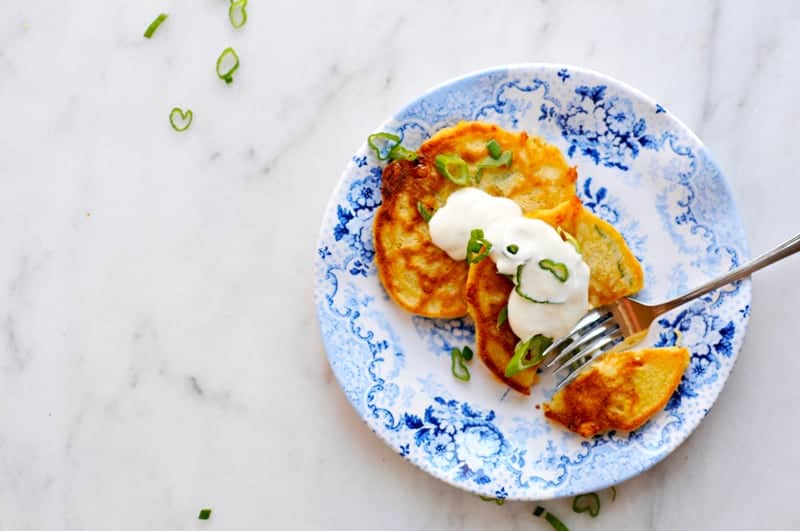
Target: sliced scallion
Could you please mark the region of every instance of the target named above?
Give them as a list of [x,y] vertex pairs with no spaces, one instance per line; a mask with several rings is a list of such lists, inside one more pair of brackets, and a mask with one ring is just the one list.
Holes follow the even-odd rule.
[[546,511],[544,507],[540,506],[536,506],[533,512],[533,516],[540,517],[544,513],[545,520],[557,531],[569,531],[569,528],[560,521],[552,512]]
[[488,168],[497,168],[505,166],[510,166],[512,158],[512,151],[505,151],[498,158],[486,157],[477,164],[477,172],[475,178],[476,183],[480,183],[482,172]]
[[189,108],[185,111],[175,106],[170,112],[169,119],[170,124],[173,129],[178,132],[182,132],[188,129],[192,122],[193,114]]
[[497,318],[497,329],[501,328],[503,324],[507,321],[508,315],[508,307],[506,304],[500,311]]
[[[369,135],[367,139],[368,146],[375,152],[376,158],[381,161],[389,160],[392,151],[399,145],[401,140],[399,136],[389,133],[381,132]],[[380,148],[382,144],[383,149]]]
[[516,255],[519,250],[519,246],[515,244],[510,244],[506,246],[506,250],[509,254]]
[[161,13],[149,24],[144,33],[144,37],[150,39],[159,27],[168,17],[168,15],[164,13]]
[[472,350],[469,346],[464,346],[461,352],[461,356],[464,361],[469,361],[473,358],[474,354]]
[[538,300],[532,297],[523,291],[521,284],[521,278],[523,269],[526,264],[522,264],[517,267],[516,274],[514,279],[515,287],[515,292],[521,297],[526,300],[530,302],[541,304],[551,304],[551,301],[542,300]]
[[577,513],[589,512],[590,516],[593,518],[597,517],[600,511],[600,499],[597,493],[592,492],[590,493],[582,494],[574,497],[572,505],[573,511]]
[[479,495],[480,499],[487,502],[495,502],[497,506],[501,506],[505,504],[505,499],[499,498],[485,497],[481,495]]
[[558,280],[563,283],[567,281],[569,277],[569,272],[567,267],[565,264],[548,259],[543,259],[538,262],[539,267],[543,270],[548,271]]
[[467,263],[474,264],[478,263],[489,255],[492,245],[489,241],[484,238],[484,234],[482,229],[475,229],[471,231],[470,238],[467,244],[466,255]]
[[206,508],[200,510],[198,517],[198,519],[203,520],[207,520],[211,517],[212,509]]
[[[229,20],[234,28],[238,29],[244,26],[247,21],[247,13],[246,9],[248,0],[231,0],[229,8]],[[237,12],[240,14],[239,17],[236,16]]]
[[418,154],[414,151],[408,149],[398,144],[390,150],[388,158],[393,161],[396,160],[401,160],[414,161],[418,159]]
[[502,151],[500,145],[495,139],[491,139],[486,146],[489,153],[492,159],[498,159],[501,155]]
[[542,353],[552,344],[554,339],[538,334],[525,341],[520,340],[517,344],[515,348],[513,357],[508,363],[505,369],[505,377],[511,377],[527,369],[534,367],[543,361]]
[[467,163],[459,155],[450,155],[442,154],[437,155],[434,162],[437,169],[440,174],[459,186],[468,186],[470,183],[469,169]]
[[557,531],[569,531],[569,528],[564,524],[552,513],[548,511],[545,515],[545,520]]
[[460,350],[454,347],[451,351],[451,371],[453,375],[460,380],[465,381],[465,382],[470,380],[470,374],[469,370],[465,364]]
[[431,218],[432,218],[432,214],[426,207],[422,202],[418,201],[417,204],[417,209],[420,214],[422,217],[426,222],[430,222]]
[[487,168],[496,168],[510,165],[512,160],[512,151],[504,151],[499,157],[495,158],[489,157],[485,158],[478,163],[477,167],[481,170]]
[[[234,72],[238,69],[240,62],[238,55],[232,47],[225,48],[218,58],[216,64],[216,70],[218,77],[228,84],[232,83]],[[224,61],[230,61],[232,57],[233,63],[222,71]]]

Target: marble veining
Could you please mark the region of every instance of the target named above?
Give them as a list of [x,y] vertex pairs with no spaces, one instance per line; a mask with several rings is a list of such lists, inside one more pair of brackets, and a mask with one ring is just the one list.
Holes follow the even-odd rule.
[[[665,4],[620,1],[602,6],[577,1],[443,4],[412,1],[399,6],[372,2],[250,2],[248,24],[237,32],[228,25],[226,2],[142,2],[0,3],[0,235],[6,259],[0,261],[0,469],[0,531],[130,529],[377,529],[546,529],[532,514],[533,503],[510,502],[500,507],[453,488],[412,467],[378,440],[353,412],[326,363],[312,305],[312,266],[321,215],[336,180],[365,135],[421,92],[449,78],[494,65],[532,61],[581,65],[613,76],[651,95],[702,137],[729,179],[754,254],[798,230],[794,109],[800,6],[784,0],[701,3],[682,0]],[[611,529],[630,530],[800,528],[792,497],[800,488],[794,405],[800,397],[793,379],[800,369],[783,333],[794,325],[790,306],[800,295],[792,259],[753,279],[753,309],[744,346],[724,391],[695,433],[664,462],[619,486],[615,503],[603,492],[603,510],[597,520],[572,513],[567,499],[545,503],[574,530]],[[237,81],[226,87],[212,71],[217,54],[230,44],[243,58]],[[174,105],[192,108],[196,119],[186,134],[172,132],[166,117]],[[140,37],[145,27],[162,10],[171,16],[151,41]],[[202,506],[215,509],[208,523],[195,519]],[[476,47],[477,34],[492,36]]]

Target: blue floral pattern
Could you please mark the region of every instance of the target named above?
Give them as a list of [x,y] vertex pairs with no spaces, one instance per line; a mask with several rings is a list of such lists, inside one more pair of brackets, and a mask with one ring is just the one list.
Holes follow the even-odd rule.
[[[647,340],[652,345],[684,344],[691,352],[691,364],[666,409],[634,433],[609,432],[586,441],[546,421],[533,406],[549,397],[554,382],[545,374],[528,400],[493,381],[477,360],[471,363],[472,381],[457,381],[450,373],[449,349],[474,344],[474,329],[469,319],[435,320],[408,315],[393,304],[380,285],[373,263],[372,220],[380,202],[381,165],[365,146],[351,159],[323,221],[315,262],[315,297],[323,338],[332,368],[350,402],[373,430],[406,459],[447,482],[496,499],[544,499],[599,489],[623,480],[655,464],[685,439],[708,412],[734,364],[750,313],[750,287],[747,281],[724,289],[662,317],[652,328]],[[405,146],[414,147],[442,128],[466,119],[481,119],[541,136],[559,146],[579,171],[578,193],[586,207],[619,229],[645,267],[646,289],[638,296],[646,301],[669,298],[737,264],[748,255],[744,235],[732,198],[721,172],[694,135],[661,106],[612,79],[581,69],[531,65],[485,72],[463,78],[432,91],[406,107],[380,129],[400,135]]]

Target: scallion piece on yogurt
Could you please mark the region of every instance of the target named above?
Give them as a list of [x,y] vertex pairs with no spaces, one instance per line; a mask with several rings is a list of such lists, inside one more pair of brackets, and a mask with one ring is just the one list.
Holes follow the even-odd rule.
[[567,267],[565,264],[548,259],[543,259],[538,262],[540,268],[543,270],[548,271],[558,280],[563,283],[567,281],[569,277],[569,272]]
[[473,229],[470,234],[470,238],[467,245],[466,252],[466,259],[469,264],[476,264],[488,256],[492,247],[492,243],[485,239],[483,229]]

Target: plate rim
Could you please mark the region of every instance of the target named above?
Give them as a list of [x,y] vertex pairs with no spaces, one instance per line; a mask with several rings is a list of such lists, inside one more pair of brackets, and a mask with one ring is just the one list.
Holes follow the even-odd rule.
[[[420,95],[408,101],[393,114],[381,122],[376,131],[383,130],[394,121],[396,116],[440,90],[474,78],[505,72],[510,73],[536,69],[549,69],[555,71],[565,69],[593,77],[610,85],[615,85],[646,103],[659,106],[656,100],[640,90],[607,74],[588,68],[566,63],[538,62],[521,62],[504,64],[471,71],[445,80],[424,90]],[[746,336],[750,318],[748,313],[738,324],[741,328],[741,343],[732,355],[730,369],[718,389],[709,391],[710,400],[708,411],[692,425],[687,425],[676,440],[665,445],[659,455],[641,467],[628,469],[614,480],[603,480],[593,489],[599,491],[624,482],[645,472],[668,457],[691,437],[714,406],[735,367]],[[750,252],[743,220],[727,176],[718,162],[702,140],[678,117],[671,112],[667,111],[674,122],[683,134],[700,148],[719,172],[721,186],[730,199],[732,220],[744,236],[739,243],[742,261],[749,259]],[[316,307],[317,321],[329,368],[335,377],[340,389],[359,419],[394,453],[394,447],[386,436],[372,426],[354,401],[345,391],[345,385],[332,365],[331,352],[332,346],[322,330],[322,307],[318,304],[320,297],[318,279],[313,276],[313,301]],[[340,173],[323,210],[315,249],[319,248],[325,240],[326,219],[345,185],[347,172],[351,163],[347,163]],[[405,455],[402,459],[432,477],[465,492],[483,496],[487,493],[466,483],[459,483],[444,475],[437,474],[435,469],[428,469]],[[590,491],[577,489],[567,489],[567,492],[545,492],[540,495],[507,496],[507,501],[542,501],[568,497]],[[752,305],[752,285],[750,279],[745,279],[738,284],[748,306]],[[358,153],[366,148],[365,140],[352,153]],[[314,263],[320,258],[314,257]]]

